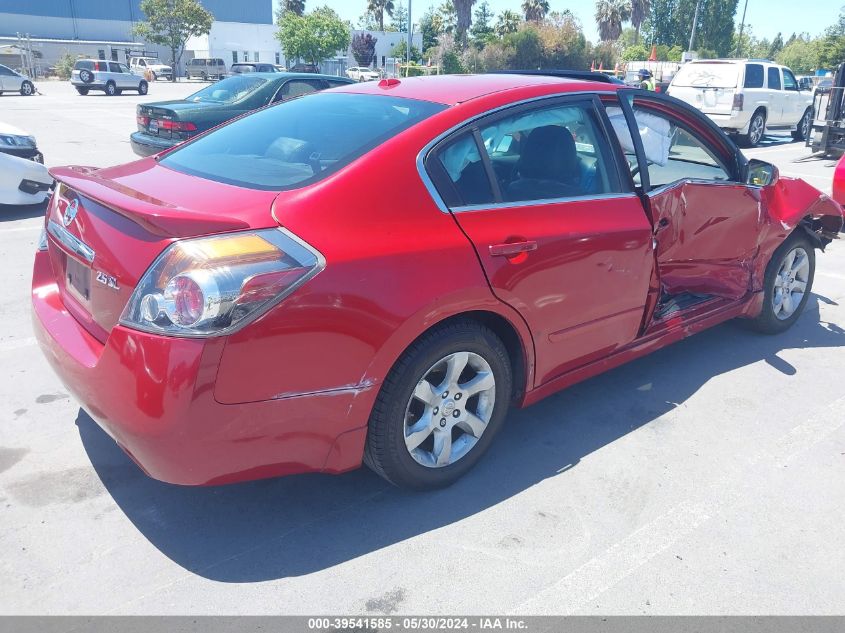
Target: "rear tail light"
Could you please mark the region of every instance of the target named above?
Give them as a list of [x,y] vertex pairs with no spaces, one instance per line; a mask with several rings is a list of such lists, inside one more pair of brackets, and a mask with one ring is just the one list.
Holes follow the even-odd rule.
[[737,93],[733,95],[732,109],[735,110],[740,111],[743,109],[744,101],[744,95],[741,93]]
[[323,257],[315,250],[284,229],[270,229],[254,232],[238,233],[179,241],[171,245],[161,254],[139,282],[120,320],[127,327],[165,335],[203,337],[227,334],[254,320],[321,271],[325,264]]
[[181,131],[185,131],[189,132],[196,131],[197,127],[194,123],[190,122],[175,121],[166,119],[162,119],[158,121],[160,130]]
[[144,127],[148,126],[150,121],[150,117],[149,116],[137,115],[136,119],[138,124],[139,125]]

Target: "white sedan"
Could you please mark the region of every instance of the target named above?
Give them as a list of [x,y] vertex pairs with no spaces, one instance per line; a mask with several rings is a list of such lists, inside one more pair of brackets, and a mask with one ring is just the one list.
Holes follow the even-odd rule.
[[34,137],[19,129],[4,123],[0,122],[0,204],[9,205],[25,205],[41,203],[49,197],[53,181],[46,168],[42,163],[43,158],[37,147]]
[[347,69],[346,73],[349,78],[360,82],[367,81],[378,80],[380,76],[379,72],[367,67],[351,67]]
[[0,64],[0,95],[4,92],[18,92],[22,95],[27,96],[32,96],[35,92],[34,84],[26,77],[6,66]]

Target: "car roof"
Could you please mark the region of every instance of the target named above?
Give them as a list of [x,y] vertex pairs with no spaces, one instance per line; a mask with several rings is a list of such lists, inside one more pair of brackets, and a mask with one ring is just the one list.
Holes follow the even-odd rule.
[[[267,79],[289,79],[293,78],[310,79],[318,78],[319,79],[334,80],[355,85],[355,82],[345,77],[331,75],[311,73],[302,73],[281,71],[275,72],[262,72],[242,73],[251,76],[256,76]],[[258,62],[263,64],[264,62]]]
[[434,102],[446,105],[455,105],[493,93],[535,86],[558,85],[566,91],[596,90],[605,91],[614,91],[619,85],[610,83],[584,80],[537,74],[493,74],[470,75],[441,75],[399,79],[397,83],[387,85],[385,80],[378,82],[355,83],[338,90],[364,94],[378,94]]

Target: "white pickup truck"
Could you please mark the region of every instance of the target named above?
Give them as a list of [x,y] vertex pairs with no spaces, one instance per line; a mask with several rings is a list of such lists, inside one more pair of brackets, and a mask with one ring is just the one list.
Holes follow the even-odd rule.
[[749,59],[712,59],[692,61],[681,66],[669,85],[668,94],[684,101],[697,108],[726,132],[737,136],[742,144],[752,147],[758,144],[768,129],[790,130],[797,141],[806,139],[812,123],[812,92],[801,90],[801,86],[790,69],[767,60]]
[[160,77],[164,77],[168,80],[172,80],[173,74],[172,67],[161,63],[159,59],[148,57],[131,57],[129,65],[131,72],[143,76],[148,70],[151,74],[149,80],[154,81]]

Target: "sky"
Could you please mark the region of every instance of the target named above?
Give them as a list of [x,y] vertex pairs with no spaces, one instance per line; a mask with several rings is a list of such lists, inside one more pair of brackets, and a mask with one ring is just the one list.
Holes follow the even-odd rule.
[[[747,0],[746,24],[751,24],[755,37],[772,39],[780,31],[786,40],[792,32],[807,32],[814,36],[819,34],[828,26],[836,21],[844,0],[806,0],[802,3],[795,0]],[[550,9],[559,11],[568,8],[580,19],[587,39],[594,42],[598,40],[597,30],[593,16],[595,8],[595,0],[550,0]],[[327,4],[343,18],[355,24],[366,9],[367,0],[306,0],[306,9]],[[488,0],[495,14],[505,9],[520,11],[521,0]],[[413,22],[432,5],[439,5],[443,0],[412,0]],[[737,24],[741,18],[744,0],[740,0],[736,18]],[[400,1],[407,6],[408,0],[393,0],[397,5]],[[274,0],[274,10],[279,4],[278,0]],[[796,10],[796,6],[803,6],[805,10]]]

